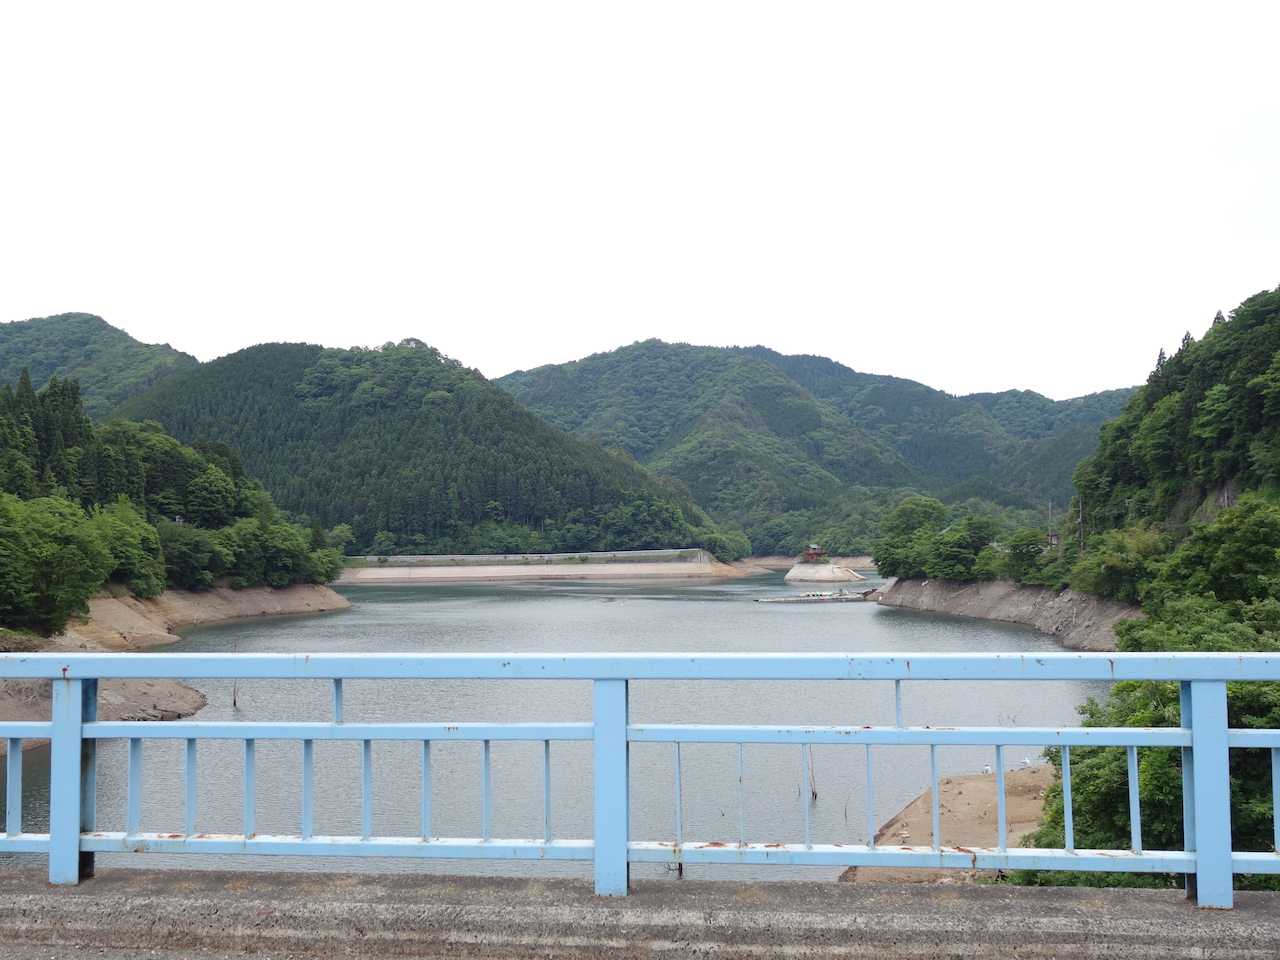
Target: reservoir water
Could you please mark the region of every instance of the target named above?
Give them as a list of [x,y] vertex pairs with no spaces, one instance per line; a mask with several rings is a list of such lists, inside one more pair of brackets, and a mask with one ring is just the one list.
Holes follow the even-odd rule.
[[[799,593],[778,574],[727,581],[533,582],[340,588],[354,607],[326,614],[236,621],[190,630],[174,652],[805,652],[863,653],[1038,652],[1061,649],[1051,638],[1019,626],[918,613],[862,602],[761,605],[752,599]],[[814,843],[866,843],[869,831],[864,747],[816,746],[805,756],[798,746],[749,745],[744,748],[741,828],[752,842],[803,842],[806,805]],[[894,684],[859,681],[751,682],[633,681],[630,694],[632,723],[815,725],[893,724]],[[591,684],[580,681],[349,681],[343,686],[346,721],[515,722],[591,720]],[[1108,689],[1099,683],[953,683],[903,682],[903,722],[908,725],[1074,726],[1077,704]],[[679,748],[682,788],[678,806],[685,840],[737,842],[740,833],[737,747],[686,743]],[[591,864],[400,859],[337,862],[323,858],[147,856],[149,866],[248,869],[420,871],[589,876]],[[331,694],[327,682],[198,681],[209,702],[198,719],[331,719]],[[544,825],[541,742],[493,744],[493,837],[540,837]],[[431,836],[479,836],[480,746],[463,742],[432,746]],[[373,834],[413,836],[420,830],[420,746],[388,743],[375,745]],[[672,840],[677,807],[674,785],[675,747],[669,744],[632,744],[632,838]],[[316,834],[360,833],[360,744],[316,743]],[[243,808],[240,744],[214,742],[201,745],[197,831],[239,833]],[[261,741],[257,746],[258,833],[297,833],[300,825],[298,746]],[[592,816],[589,743],[555,743],[552,747],[551,806],[555,837],[589,838]],[[144,746],[144,832],[182,831],[183,780],[180,743],[152,742]],[[876,747],[872,753],[876,827],[930,785],[928,747]],[[106,741],[99,747],[99,829],[124,828],[124,742]],[[835,878],[838,869],[711,866],[685,869],[685,876],[780,879]],[[940,775],[975,773],[996,760],[990,747],[939,748]],[[34,752],[25,765],[26,829],[36,830],[48,781]],[[101,865],[144,865],[131,855],[98,855]],[[636,864],[632,876],[661,875],[663,867]],[[1004,766],[1019,766],[1026,750],[1008,751]]]

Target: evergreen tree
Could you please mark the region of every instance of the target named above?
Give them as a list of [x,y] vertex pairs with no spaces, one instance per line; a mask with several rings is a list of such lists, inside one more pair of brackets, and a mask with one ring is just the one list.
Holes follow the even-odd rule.
[[[414,339],[372,350],[330,350],[298,344],[272,344],[249,349],[173,377],[122,410],[133,418],[164,417],[167,427],[208,455],[231,434],[248,471],[262,479],[287,510],[329,527],[349,526],[358,551],[483,552],[493,550],[619,549],[632,545],[675,547],[693,545],[708,520],[690,500],[683,501],[632,461],[548,427],[483,378]],[[184,489],[179,481],[165,481],[164,486]]]

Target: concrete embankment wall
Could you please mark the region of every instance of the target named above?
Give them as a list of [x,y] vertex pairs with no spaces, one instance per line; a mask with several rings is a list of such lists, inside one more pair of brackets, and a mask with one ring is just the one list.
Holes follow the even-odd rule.
[[940,579],[899,579],[886,588],[880,602],[885,605],[930,612],[1024,624],[1057,638],[1067,650],[1108,651],[1116,649],[1114,625],[1120,619],[1141,619],[1144,615],[1138,605],[1070,590],[1056,591],[1048,587],[1028,586],[1002,581],[959,581]]
[[652,562],[589,563],[561,563],[420,565],[373,564],[368,566],[345,568],[335,585],[403,584],[436,582],[548,580],[695,578],[737,577],[744,575],[740,569],[718,562]]

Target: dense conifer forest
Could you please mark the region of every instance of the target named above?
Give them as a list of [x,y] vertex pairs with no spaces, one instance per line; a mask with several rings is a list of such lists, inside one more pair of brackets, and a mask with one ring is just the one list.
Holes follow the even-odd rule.
[[270,344],[253,347],[175,375],[118,409],[123,417],[160,420],[178,438],[208,437],[236,447],[248,468],[292,514],[330,526],[350,526],[354,551],[373,554],[510,553],[706,546],[728,560],[750,552],[745,540],[725,539],[682,488],[660,482],[626,456],[574,438],[544,423],[483,377],[412,338],[375,349],[337,350],[302,344]]
[[225,576],[234,587],[329,581],[341,572],[341,557],[322,528],[303,529],[287,522],[262,486],[249,478],[237,454],[224,444],[200,438],[187,447],[165,434],[158,423],[115,420],[96,429],[83,411],[77,381],[54,378],[37,394],[24,368],[15,389],[7,382],[0,390],[0,623],[46,635],[63,629],[70,616],[87,612],[87,597],[107,585],[143,597],[155,596],[168,586],[202,590]]
[[[80,380],[82,401],[97,419],[155,420],[184,442],[207,436],[233,447],[293,519],[351,530],[350,549],[366,553],[518,552],[644,545],[702,545],[726,559],[751,553],[795,553],[816,539],[836,553],[867,553],[877,541],[879,525],[905,496],[924,494],[938,497],[958,520],[973,511],[997,517],[1005,530],[1040,522],[1067,503],[1069,468],[1092,449],[1100,419],[1119,409],[1127,390],[1057,404],[1029,391],[955,398],[911,381],[861,374],[821,357],[788,357],[760,347],[727,350],[648,341],[571,364],[510,375],[501,382],[546,421],[586,442],[581,445],[543,427],[481,377],[416,340],[342,352],[301,344],[266,344],[202,365],[165,347],[152,349],[84,313],[16,323],[0,350],[11,366],[27,356],[51,376]],[[109,358],[134,358],[111,379],[98,371]]]
[[921,492],[935,492],[978,477],[1041,503],[1066,504],[1072,495],[1071,473],[1079,460],[1093,450],[1100,424],[1118,415],[1134,388],[1118,389],[1056,402],[1027,389],[954,397],[911,380],[860,373],[826,358],[806,355],[787,356],[757,345],[742,351],[767,360],[797,383],[860,426],[892,445],[927,478]]
[[763,347],[721,349],[650,340],[571,363],[513,373],[497,381],[524,404],[561,429],[627,453],[659,475],[673,477],[725,528],[743,531],[757,554],[794,554],[814,539],[835,553],[870,553],[880,524],[906,495],[930,494],[944,501],[958,518],[974,511],[998,518],[997,529],[1046,522],[1055,502],[1060,513],[1071,497],[1070,471],[1096,442],[1098,424],[1119,412],[1131,390],[1118,390],[1060,403],[1027,391],[956,398],[913,381],[859,373],[824,357],[783,355]]

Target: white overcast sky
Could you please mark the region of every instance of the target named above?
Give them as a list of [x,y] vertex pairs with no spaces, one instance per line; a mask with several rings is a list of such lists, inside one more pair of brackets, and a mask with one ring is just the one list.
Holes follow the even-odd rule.
[[911,378],[953,393],[1022,388],[1060,399],[1143,382],[1158,356],[1253,294],[1280,285],[1280,3],[973,2],[414,2],[0,3],[0,322],[84,310],[147,342],[164,342],[206,360],[264,341],[302,341],[344,347],[417,337],[491,378],[652,338],[709,345],[764,344],[782,352],[825,355],[861,371]]

